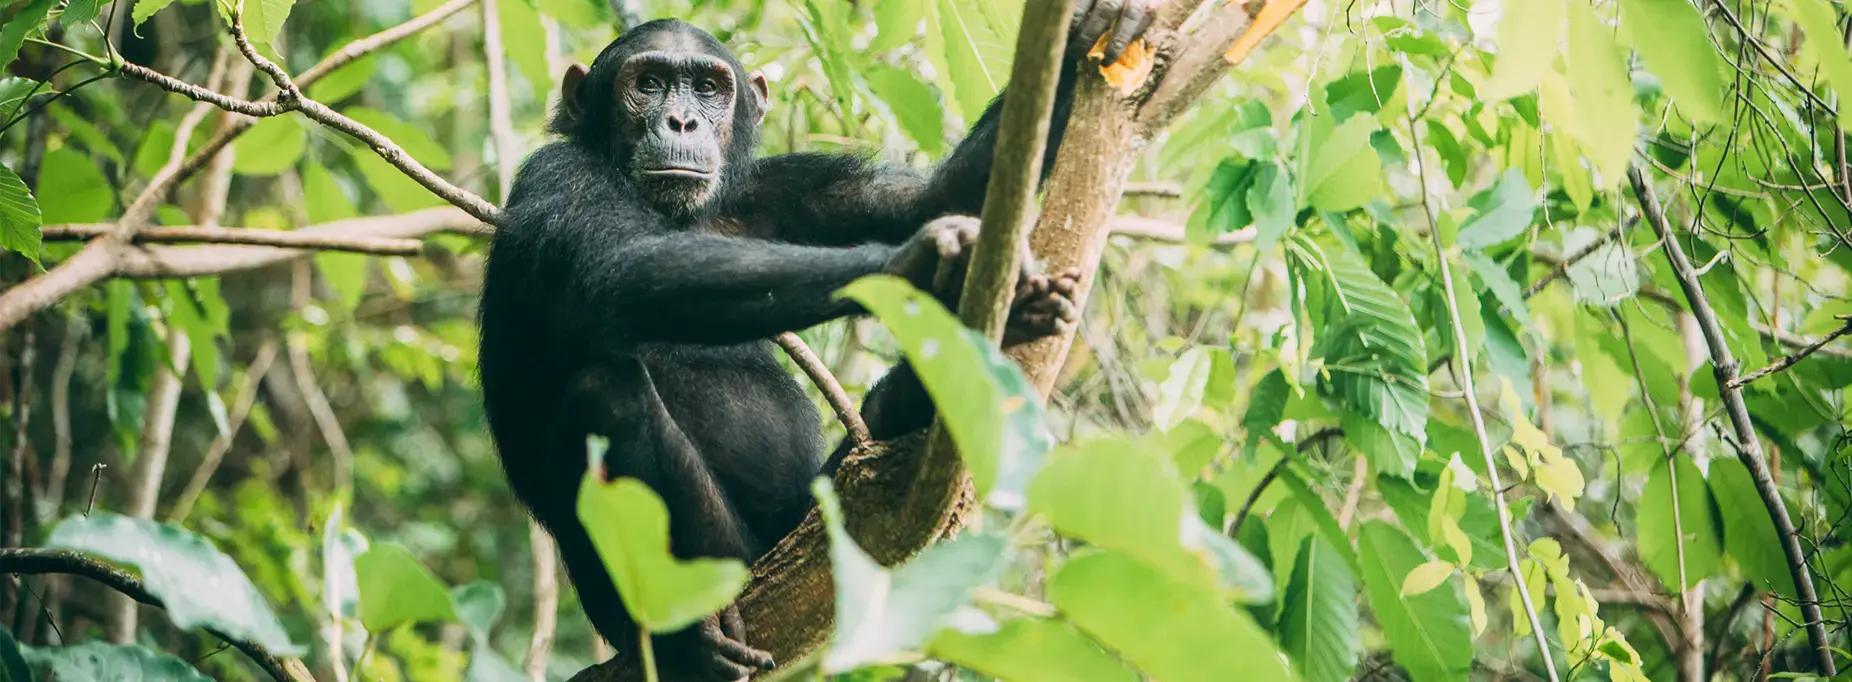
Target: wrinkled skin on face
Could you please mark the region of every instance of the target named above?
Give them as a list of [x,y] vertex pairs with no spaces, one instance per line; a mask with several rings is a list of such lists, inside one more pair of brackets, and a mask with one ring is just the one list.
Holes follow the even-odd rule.
[[562,115],[555,123],[555,129],[605,152],[615,167],[649,203],[670,215],[682,218],[697,216],[709,207],[748,162],[769,101],[764,76],[746,72],[729,51],[704,32],[680,29],[681,24],[661,24],[659,28],[631,33],[605,50],[590,68],[574,64],[563,81]]

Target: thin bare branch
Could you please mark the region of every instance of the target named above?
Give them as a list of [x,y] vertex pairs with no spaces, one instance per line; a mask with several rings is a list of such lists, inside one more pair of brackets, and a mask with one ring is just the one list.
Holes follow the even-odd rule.
[[226,429],[210,445],[202,461],[194,471],[190,480],[170,509],[167,519],[169,524],[183,524],[191,509],[216,471],[245,422],[258,394],[263,378],[277,354],[277,345],[274,339],[265,339],[247,369],[246,381],[235,398]]
[[1738,389],[1757,380],[1792,367],[1809,356],[1819,351],[1833,341],[1852,333],[1852,320],[1847,320],[1840,328],[1819,340],[1803,347],[1797,352],[1783,357],[1768,365],[1744,375],[1729,383],[1727,388]]
[[[132,241],[137,244],[164,243],[192,243],[235,244],[329,251],[337,251],[396,256],[417,256],[423,252],[423,245],[419,240],[371,237],[343,237],[251,228],[216,228],[189,226],[147,228],[136,233]],[[74,224],[43,227],[43,238],[48,241],[83,240],[105,235],[112,226],[101,224]]]
[[776,341],[822,392],[826,400],[836,413],[856,448],[865,448],[872,440],[869,430],[851,399],[827,366],[802,339],[793,333],[787,332],[777,335]]

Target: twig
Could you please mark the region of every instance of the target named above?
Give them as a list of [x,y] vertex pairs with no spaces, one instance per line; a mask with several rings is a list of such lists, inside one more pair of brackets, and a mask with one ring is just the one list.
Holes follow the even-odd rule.
[[[262,229],[188,226],[184,227],[157,227],[140,230],[132,239],[133,243],[202,243],[235,244],[362,253],[377,255],[416,256],[423,252],[423,245],[419,240],[366,237],[340,237]],[[111,226],[96,224],[74,224],[44,227],[42,236],[48,241],[91,239],[106,234]]]
[[80,342],[88,329],[87,316],[76,312],[66,312],[67,323],[53,371],[49,402],[54,434],[54,449],[46,481],[48,505],[55,515],[61,510],[71,461],[72,443],[70,400],[70,384],[75,372]]
[[1848,334],[1852,334],[1852,319],[1848,319],[1840,328],[1819,340],[1801,348],[1798,352],[1785,356],[1766,366],[1744,375],[1732,381],[1726,386],[1730,389],[1739,389],[1757,380],[1792,367],[1830,343]]
[[161,73],[151,68],[124,61],[119,69],[121,74],[152,84],[162,89],[223,110],[257,118],[276,116],[292,110],[277,102],[254,102],[227,95],[205,87],[197,86]]
[[1764,504],[1775,523],[1797,589],[1798,603],[1811,645],[1815,649],[1821,672],[1828,676],[1836,675],[1837,670],[1810,572],[1797,533],[1765,460],[1739,388],[1734,385],[1738,366],[1726,342],[1714,312],[1681,245],[1671,230],[1658,201],[1640,168],[1629,168],[1628,178],[1647,220],[1656,233],[1702,332],[1710,354],[1721,397],[1735,432],[1738,456],[1749,470]]
[[[1145,240],[1165,242],[1188,242],[1189,238],[1185,227],[1176,223],[1137,216],[1119,216],[1108,220],[1108,227],[1112,235]],[[1256,238],[1257,232],[1253,227],[1248,227],[1217,236],[1205,244],[1209,246],[1219,248],[1227,248],[1239,245],[1252,243]]]
[[[265,267],[304,258],[313,254],[311,250],[265,246],[226,245],[180,247],[152,246],[127,249],[119,254],[111,268],[102,275],[138,278],[167,278],[214,275]],[[402,214],[356,218],[316,225],[284,233],[304,237],[316,235],[345,239],[356,237],[389,238],[406,238],[438,233],[482,235],[486,230],[479,220],[456,208],[440,207]],[[7,294],[0,294],[0,305],[4,304]]]
[[[1471,362],[1460,361],[1458,371],[1474,432],[1479,444],[1498,517],[1508,568],[1517,584],[1517,591],[1548,677],[1553,682],[1560,680],[1553,655],[1536,607],[1529,592],[1522,583],[1523,575],[1504,489],[1479,405]],[[1411,113],[1408,119],[1416,150],[1415,161],[1422,188],[1422,211],[1427,221],[1445,296],[1445,303],[1451,326],[1456,358],[1464,358],[1468,345],[1446,250],[1442,242],[1427,192],[1428,178],[1421,148],[1420,129]]]
[[481,0],[484,41],[484,58],[487,75],[487,92],[490,134],[496,156],[497,185],[501,198],[506,201],[515,173],[517,151],[507,86],[507,66],[505,61],[498,7],[499,0]]
[[178,525],[185,521],[191,509],[216,471],[245,422],[254,403],[263,378],[277,354],[277,345],[274,339],[266,339],[247,368],[247,378],[236,397],[229,417],[227,430],[214,439],[201,462],[171,508],[167,517],[169,523]]
[[[164,608],[164,601],[148,591],[136,577],[129,572],[80,552],[64,550],[9,548],[0,550],[0,574],[36,575],[43,574],[64,574],[81,576],[102,584],[137,602],[158,608]],[[262,645],[251,640],[230,636],[215,628],[206,625],[204,631],[227,642],[242,652],[278,682],[314,682],[303,671],[290,669],[290,660],[273,655]]]
[[869,430],[851,399],[826,365],[796,333],[786,332],[778,335],[775,339],[796,364],[805,372],[822,392],[826,400],[837,414],[855,448],[864,449],[873,441]]
[[[307,332],[299,329],[286,332],[285,342],[291,374],[315,424],[329,450],[336,494],[343,496],[351,491],[354,456],[350,445],[329,401],[316,380],[308,348]],[[309,303],[311,270],[307,261],[294,263],[292,278],[292,309],[299,311]]]
[[1621,235],[1631,225],[1632,219],[1626,224],[1616,227],[1574,252],[1563,257],[1552,270],[1525,288],[1523,295],[1527,299],[1535,296],[1550,284],[1566,275],[1570,267],[1581,261]]
[[[1225,531],[1226,536],[1235,537],[1257,501],[1276,479],[1280,473],[1288,464],[1290,458],[1283,456],[1263,477],[1255,486]],[[1306,437],[1295,445],[1295,453],[1303,453],[1325,440],[1343,436],[1341,427],[1327,427]]]
[[543,682],[546,678],[546,666],[557,627],[557,617],[559,594],[558,559],[554,540],[536,520],[529,519],[530,547],[533,553],[535,620],[528,650],[523,661],[524,671],[532,682]]
[[1169,198],[1180,198],[1183,193],[1183,187],[1181,183],[1164,181],[1148,181],[1146,182],[1128,182],[1124,191],[1127,196],[1145,196]]
[[1815,347],[1813,352],[1842,360],[1852,360],[1852,350],[1825,346],[1804,338],[1782,332],[1776,329],[1771,329],[1752,322],[1752,326],[1759,335],[1789,348],[1800,349]]

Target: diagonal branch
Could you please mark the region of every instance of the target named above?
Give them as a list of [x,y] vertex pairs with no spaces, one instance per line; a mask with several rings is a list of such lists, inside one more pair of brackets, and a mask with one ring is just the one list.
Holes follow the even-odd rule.
[[1726,388],[1737,389],[1764,377],[1783,371],[1797,364],[1809,356],[1819,351],[1828,344],[1848,334],[1852,334],[1852,320],[1841,316],[1846,322],[1841,327],[1818,341],[1802,347],[1798,352],[1785,356],[1770,364],[1731,381]]
[[[137,232],[131,242],[138,244],[163,243],[201,243],[234,244],[362,253],[377,255],[416,256],[422,253],[423,245],[419,240],[360,236],[347,237],[247,228],[218,228],[190,226],[148,228]],[[86,240],[106,234],[112,226],[100,224],[75,224],[43,227],[43,238],[48,241],[71,240]]]
[[1629,169],[1628,178],[1647,221],[1655,231],[1705,340],[1719,387],[1719,392],[1735,432],[1739,458],[1749,470],[1758,492],[1777,529],[1796,588],[1804,627],[1818,658],[1819,670],[1829,677],[1837,673],[1833,650],[1827,635],[1817,595],[1798,535],[1764,457],[1736,380],[1738,365],[1726,343],[1721,327],[1693,268],[1642,171],[1637,166]]

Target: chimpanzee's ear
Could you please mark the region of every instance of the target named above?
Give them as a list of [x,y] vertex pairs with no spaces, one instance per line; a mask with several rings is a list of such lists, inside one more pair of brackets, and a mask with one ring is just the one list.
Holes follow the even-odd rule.
[[758,114],[755,125],[762,123],[770,107],[768,81],[761,71],[753,71],[748,78],[754,97]]
[[579,87],[589,72],[589,68],[585,64],[574,63],[566,70],[563,77],[561,87],[561,103],[564,109],[572,118],[577,119],[581,110]]

